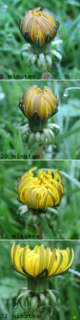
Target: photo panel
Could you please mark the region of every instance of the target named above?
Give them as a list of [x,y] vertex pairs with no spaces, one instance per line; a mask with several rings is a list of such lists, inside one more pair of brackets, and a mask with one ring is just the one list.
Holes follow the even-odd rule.
[[51,80],[45,81],[30,80],[26,81],[0,81],[0,105],[1,103],[0,112],[0,159],[9,159],[13,160],[18,159],[47,159],[80,159],[80,109],[79,105],[80,97],[80,81],[68,80],[59,81]]
[[41,240],[19,240],[0,240],[0,255],[2,258],[0,261],[0,300],[1,304],[0,315],[0,320],[5,318],[10,319],[14,318],[23,319],[42,319],[46,317],[46,320],[53,319],[53,315],[56,320],[61,319],[79,319],[80,315],[80,302],[79,298],[80,294],[80,241],[72,240],[74,241],[66,240]]
[[57,160],[53,162],[54,161],[38,161],[34,160],[18,161],[15,160],[11,161],[6,161],[2,160],[4,161],[0,161],[0,169],[1,183],[0,196],[1,200],[0,209],[0,238],[3,239],[80,239],[80,171],[80,161],[69,161],[65,160],[61,161]]
[[63,1],[57,0],[40,0],[39,3],[35,0],[31,0],[26,3],[26,0],[22,1],[16,0],[13,1],[9,0],[5,3],[4,0],[0,2],[0,36],[1,40],[0,61],[1,59],[0,68],[0,79],[39,79],[44,78],[65,79],[80,79],[80,52],[79,45],[80,39],[79,35],[80,21],[80,4],[79,0],[75,1],[73,0],[69,0]]

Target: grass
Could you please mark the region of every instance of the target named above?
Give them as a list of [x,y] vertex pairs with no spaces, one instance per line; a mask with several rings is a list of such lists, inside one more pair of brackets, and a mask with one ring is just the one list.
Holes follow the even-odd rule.
[[[36,142],[29,150],[27,143],[27,139],[24,134],[22,141],[21,133],[20,131],[18,135],[18,130],[21,125],[28,123],[28,120],[25,116],[24,118],[18,106],[19,100],[19,95],[24,93],[25,90],[34,84],[43,89],[44,86],[48,86],[52,89],[54,93],[57,93],[57,97],[59,101],[58,113],[52,117],[49,121],[51,123],[55,123],[60,126],[60,132],[55,138],[52,145],[48,146],[44,145],[43,150],[43,159],[80,159],[80,141],[79,137],[80,127],[80,110],[79,106],[80,94],[80,90],[76,89],[78,86],[80,89],[80,81],[71,81],[67,80],[61,81],[56,81],[52,80],[44,81],[35,80],[35,83],[31,80],[25,81],[1,81],[0,88],[0,98],[2,105],[0,112],[0,159],[37,159],[37,146]],[[68,91],[68,96],[65,96],[65,89],[70,87],[76,87]]]
[[[52,241],[49,240],[45,241],[37,241],[37,244],[35,240],[31,241],[27,240],[28,241],[22,240],[24,241],[18,240],[20,241],[15,241],[17,246],[19,242],[21,247],[25,247],[28,243],[31,249],[33,249],[36,244],[40,245],[43,243],[45,247],[45,248],[50,247],[51,251],[55,248],[59,247],[61,249],[66,249],[67,247],[75,249],[74,250],[74,261],[70,271],[71,271],[64,275],[60,275],[56,277],[51,278],[49,281],[49,289],[53,290],[57,290],[59,292],[59,296],[58,303],[59,312],[55,309],[54,308],[53,314],[56,320],[62,320],[66,319],[66,320],[70,319],[71,320],[75,319],[79,320],[79,314],[80,312],[79,307],[80,285],[80,280],[79,276],[80,272],[80,242],[72,241],[60,241],[56,240]],[[27,278],[20,274],[15,271],[12,267],[10,260],[10,251],[13,241],[3,240],[5,241],[0,241],[0,254],[3,258],[0,263],[1,264],[0,273],[0,291],[1,299],[0,297],[1,306],[0,319],[2,319],[1,313],[5,316],[6,313],[8,319],[11,320],[12,318],[13,310],[15,315],[14,318],[15,319],[18,317],[20,320],[22,314],[24,319],[24,313],[20,306],[19,305],[15,311],[14,312],[15,303],[18,290],[23,287],[27,287]],[[49,316],[46,311],[45,311],[43,316],[39,319],[43,320],[44,316],[48,320],[54,318]],[[26,310],[27,314],[28,310]],[[29,319],[29,317],[26,318]]]
[[0,238],[3,239],[37,239],[37,227],[34,219],[33,223],[29,218],[29,211],[21,216],[16,212],[19,210],[20,204],[17,200],[17,195],[15,192],[15,188],[18,183],[18,178],[20,178],[24,172],[28,171],[32,167],[37,167],[35,174],[37,175],[39,169],[48,170],[49,168],[53,170],[58,169],[62,174],[62,181],[64,185],[64,195],[58,208],[57,209],[58,213],[53,214],[51,210],[49,211],[47,216],[40,217],[40,222],[42,226],[43,239],[80,239],[80,222],[79,218],[80,214],[80,181],[79,183],[80,177],[80,161],[60,161],[58,160],[53,162],[48,160],[43,162],[34,160],[18,161],[14,161],[0,161],[0,172],[1,182],[0,195],[1,199],[0,214]]
[[[54,57],[52,67],[50,71],[52,79],[80,79],[80,48],[79,44],[80,40],[80,33],[78,32],[80,24],[80,1],[71,1],[67,0],[63,1],[57,0],[57,6],[56,4],[56,0],[41,0],[40,5],[42,10],[46,10],[50,13],[59,21],[60,25],[55,39],[62,39],[64,43],[53,48],[56,49],[62,54],[62,58],[61,65]],[[20,32],[19,27],[19,20],[24,16],[25,12],[38,6],[37,0],[30,0],[26,5],[26,0],[22,1],[17,0],[13,1],[7,0],[7,5],[5,5],[5,1],[0,1],[0,34],[1,38],[0,59],[1,59],[0,72],[4,78],[8,79],[11,74],[12,79],[23,75],[25,79],[25,73],[28,78],[34,78],[36,75],[36,79],[42,78],[42,71],[34,65],[29,67],[21,60],[20,51],[23,44],[25,44],[25,41]]]

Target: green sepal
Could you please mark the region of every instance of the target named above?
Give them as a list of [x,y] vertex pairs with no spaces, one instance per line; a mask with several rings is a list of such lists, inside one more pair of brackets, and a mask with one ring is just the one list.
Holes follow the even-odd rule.
[[52,144],[52,138],[49,133],[47,128],[46,130],[46,137],[49,143]]
[[28,288],[25,292],[21,293],[20,292],[25,289],[27,288],[22,288],[24,289],[21,289],[17,292],[21,294],[17,295],[16,303],[20,305],[23,310],[26,311],[26,308],[28,308],[28,301],[27,300],[28,298],[31,294],[31,290],[28,290]]
[[38,132],[42,131],[42,129],[46,127],[48,119],[42,120],[40,118],[39,114],[35,111],[32,117],[33,118],[27,119],[29,120],[29,124],[30,128],[32,131],[33,132]]
[[56,290],[52,290],[53,293],[54,291],[57,295],[56,299],[58,300],[59,296],[59,292]]
[[29,224],[30,222],[30,225],[33,221],[33,215],[28,212],[29,213],[27,219],[27,224]]
[[20,301],[22,297],[28,297],[31,292],[32,291],[27,289],[24,293],[23,291],[22,293],[20,292],[24,289],[20,289],[18,292],[16,300],[17,305],[19,303],[19,299]]
[[31,299],[31,311],[30,309],[31,313],[32,314],[37,307],[38,305],[38,298],[39,297],[35,296]]
[[19,302],[18,300],[21,298],[19,297],[24,295],[23,294],[22,289],[19,289],[17,295],[16,300],[16,304],[20,303]]
[[[29,279],[33,279],[33,276],[27,273],[24,268],[25,267],[21,266],[22,269],[25,274]],[[31,289],[30,288],[30,290],[31,290]]]
[[45,303],[45,295],[42,293],[39,294],[39,295],[41,303],[41,305],[44,305]]
[[35,134],[32,132],[31,132],[28,139],[28,148],[29,146],[30,148],[31,144],[32,146],[35,141]]
[[47,279],[48,275],[48,270],[46,268],[40,273],[35,277],[34,277],[26,272],[23,266],[21,266],[23,271],[27,277],[28,279],[28,289],[31,290],[32,290],[32,292],[37,294],[38,292],[38,294],[43,292],[46,291],[47,287],[48,287],[48,283]]
[[47,308],[49,304],[49,299],[46,297],[45,298],[45,302]]
[[54,306],[57,306],[57,301],[56,297],[52,292],[52,290],[48,289],[47,290],[48,294],[49,292],[50,299],[53,303]]
[[44,275],[45,272],[45,275],[43,279],[43,281],[45,277],[46,279],[48,276],[48,271],[46,267],[43,271],[36,276],[36,279],[41,278],[39,277]]

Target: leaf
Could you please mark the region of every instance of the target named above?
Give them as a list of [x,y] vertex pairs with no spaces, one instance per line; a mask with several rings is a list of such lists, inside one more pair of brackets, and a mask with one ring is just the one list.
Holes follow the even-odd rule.
[[60,171],[62,175],[66,177],[67,178],[76,185],[78,185],[76,186],[80,188],[80,182],[76,179],[72,177],[68,174],[66,172]]
[[54,239],[53,235],[49,227],[48,226],[47,222],[45,221],[44,220],[40,215],[39,218],[39,219],[42,226],[45,231],[45,232],[49,239]]
[[78,132],[80,132],[80,127],[78,127],[73,130],[69,130],[68,132],[64,132],[64,134],[60,135],[55,137],[54,140],[55,142],[53,143],[59,142],[61,140],[62,142],[62,139],[66,138]]

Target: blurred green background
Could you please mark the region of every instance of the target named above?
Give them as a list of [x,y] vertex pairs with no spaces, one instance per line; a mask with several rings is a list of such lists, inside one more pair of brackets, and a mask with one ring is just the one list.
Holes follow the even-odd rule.
[[[19,127],[24,124],[28,123],[28,118],[24,117],[21,111],[18,106],[20,93],[22,96],[26,89],[35,84],[43,90],[44,86],[50,87],[59,100],[58,113],[53,116],[53,117],[49,119],[48,123],[55,123],[60,126],[60,133],[54,138],[53,145],[47,146],[43,146],[43,158],[46,159],[80,159],[80,81],[71,81],[69,80],[59,81],[50,80],[46,81],[28,80],[29,81],[23,80],[25,81],[0,81],[0,105],[1,103],[0,110],[0,159],[21,159],[29,158],[37,159],[37,143],[33,144],[30,150],[27,145],[27,140],[22,140],[20,131],[18,137],[17,135]],[[70,87],[74,87],[74,90],[70,89],[66,95],[65,90]],[[79,89],[76,88],[79,87]]]
[[[31,250],[32,249],[38,244],[39,245],[44,244],[45,248],[50,247],[51,251],[58,247],[61,249],[66,249],[67,247],[75,249],[74,250],[74,261],[71,267],[71,271],[70,269],[67,274],[54,277],[49,280],[49,289],[56,290],[59,292],[59,296],[58,303],[59,313],[55,308],[52,316],[49,316],[45,309],[44,315],[39,319],[43,320],[46,316],[46,320],[53,319],[53,317],[57,320],[79,320],[80,316],[80,241],[41,241],[32,241],[25,240],[27,241],[21,241],[19,240],[14,242],[17,244],[15,245],[20,244],[21,247],[25,247],[28,244]],[[10,260],[10,252],[13,241],[9,241],[4,240],[6,241],[0,241],[0,256],[2,257],[0,260],[0,295],[1,309],[0,314],[4,314],[4,318],[6,317],[5,314],[7,314],[7,318],[7,319],[11,320],[13,312],[15,305],[16,298],[18,290],[23,287],[27,287],[27,278],[15,271],[12,266]],[[18,306],[14,313],[16,317],[13,318],[16,319],[17,315],[21,315],[25,314],[20,306]],[[19,320],[23,317],[18,316]],[[0,316],[0,319],[2,319],[2,316]],[[24,315],[23,319],[25,318]]]
[[18,184],[18,178],[21,178],[22,175],[32,167],[38,167],[34,173],[34,177],[38,175],[38,170],[41,169],[45,170],[50,169],[54,170],[58,169],[62,174],[62,181],[64,185],[64,194],[61,200],[59,207],[57,207],[58,214],[54,213],[54,215],[51,211],[47,210],[48,216],[44,215],[44,217],[40,220],[42,227],[43,239],[80,239],[80,161],[42,161],[38,160],[38,161],[34,160],[18,161],[6,161],[2,160],[4,161],[0,161],[0,178],[1,182],[0,193],[1,202],[0,207],[0,238],[3,239],[7,238],[8,239],[33,239],[31,238],[37,239],[37,227],[35,221],[31,223],[31,221],[28,222],[27,220],[29,217],[29,211],[21,216],[17,212],[21,205],[22,204],[18,202],[16,193],[15,188]]
[[50,71],[52,78],[59,79],[66,79],[64,78],[73,79],[80,79],[80,45],[79,47],[80,39],[80,1],[70,0],[61,0],[63,1],[57,0],[49,0],[51,1],[45,0],[40,0],[40,3],[36,0],[31,0],[26,2],[26,0],[20,1],[22,0],[7,0],[7,2],[4,0],[0,0],[0,35],[1,39],[0,58],[1,62],[0,63],[0,74],[2,74],[1,78],[3,77],[8,78],[9,74],[13,78],[19,75],[25,75],[32,77],[36,76],[36,79],[40,79],[42,77],[42,73],[40,69],[33,65],[29,67],[21,60],[20,51],[23,44],[25,44],[25,41],[19,30],[19,21],[25,14],[25,12],[36,7],[41,7],[41,10],[45,10],[52,14],[59,22],[60,24],[55,40],[62,39],[64,43],[53,48],[56,49],[62,54],[62,60],[60,65],[58,61],[54,56],[53,64]]

